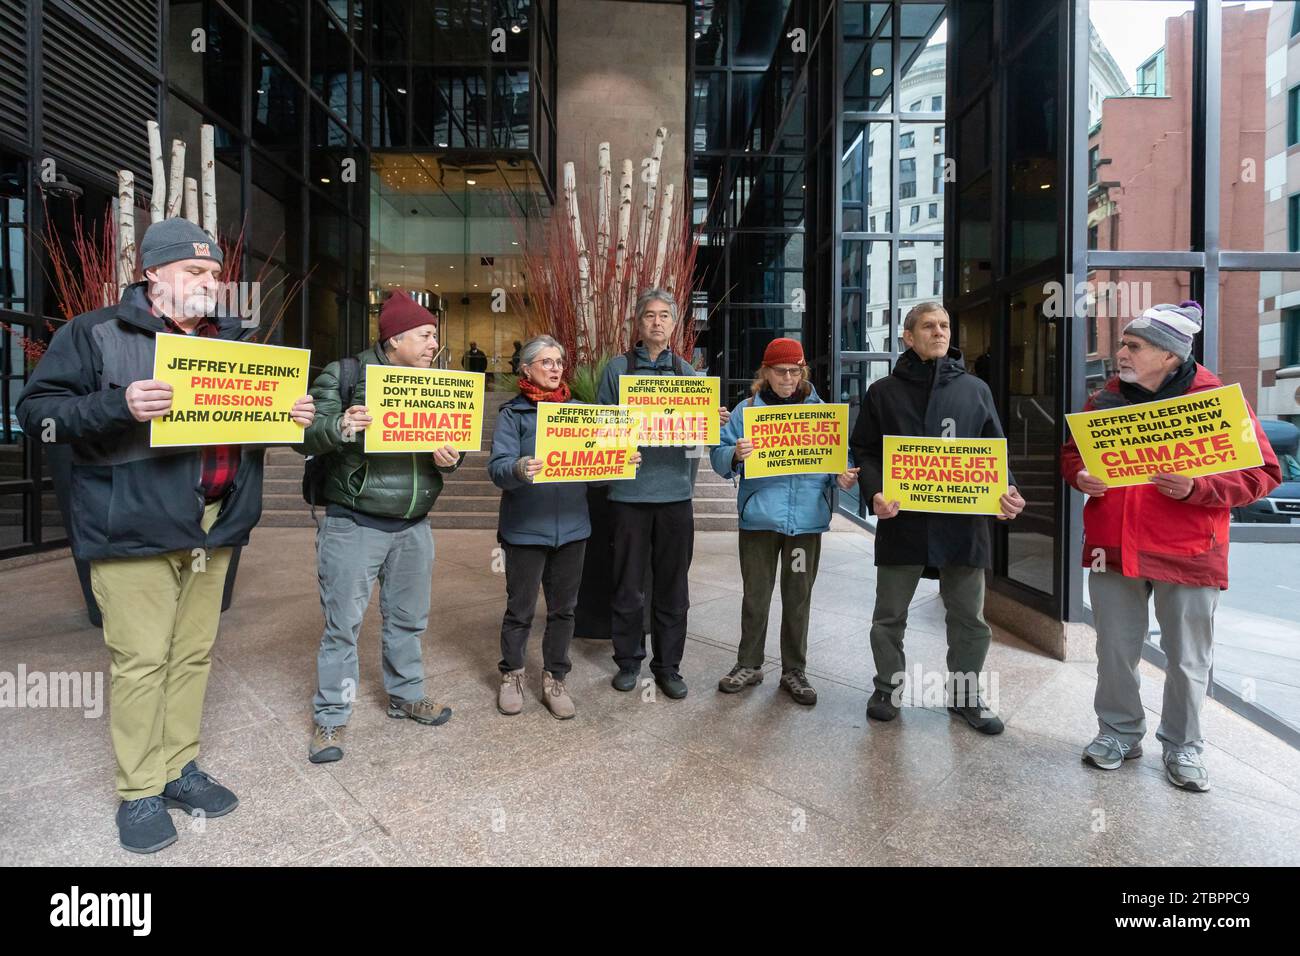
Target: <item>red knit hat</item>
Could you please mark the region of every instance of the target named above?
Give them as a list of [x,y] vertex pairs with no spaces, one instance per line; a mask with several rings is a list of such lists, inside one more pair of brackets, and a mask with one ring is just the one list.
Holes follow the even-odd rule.
[[384,303],[381,309],[379,321],[379,341],[383,342],[398,334],[423,325],[437,325],[437,319],[431,312],[418,304],[406,293],[397,290]]
[[804,352],[800,342],[790,338],[775,338],[767,346],[763,355],[762,365],[771,366],[786,364],[802,366],[805,362]]

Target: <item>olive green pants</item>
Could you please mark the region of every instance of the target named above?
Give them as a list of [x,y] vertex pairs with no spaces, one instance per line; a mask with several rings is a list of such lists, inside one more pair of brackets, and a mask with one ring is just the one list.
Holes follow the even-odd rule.
[[[210,652],[219,626],[221,603],[232,548],[178,550],[146,557],[91,561],[91,586],[102,613],[105,642],[110,652],[110,731],[118,767],[116,779],[118,795],[125,801],[158,795],[198,753],[201,716],[211,659]],[[206,532],[216,520],[221,502],[207,505],[202,524]]]

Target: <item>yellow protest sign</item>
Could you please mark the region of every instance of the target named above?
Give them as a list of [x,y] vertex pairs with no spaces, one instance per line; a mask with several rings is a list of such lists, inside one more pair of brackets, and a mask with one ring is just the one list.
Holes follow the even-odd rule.
[[848,438],[848,404],[811,403],[794,405],[748,406],[744,409],[743,435],[754,443],[754,452],[744,461],[744,475],[748,478],[814,473],[839,473],[847,470]]
[[900,436],[883,436],[883,498],[899,502],[900,510],[981,515],[997,515],[1001,510],[999,499],[1009,489],[1007,439],[959,439]]
[[635,450],[634,434],[638,425],[637,417],[628,409],[617,406],[539,402],[537,412],[536,448],[534,456],[543,462],[543,470],[533,477],[534,483],[633,479],[637,466],[628,461]]
[[309,350],[185,335],[157,333],[153,378],[170,383],[173,389],[172,410],[166,415],[151,421],[151,447],[162,447],[225,444],[250,444],[293,443],[302,441],[303,430],[289,416],[294,403],[308,392]]
[[483,373],[368,364],[365,368],[365,403],[373,422],[365,431],[365,453],[402,453],[430,451],[449,445],[456,451],[480,451],[484,409],[485,377]]
[[1235,384],[1163,400],[1067,415],[1068,424],[1088,472],[1113,488],[1145,484],[1154,473],[1165,472],[1197,477],[1261,466],[1263,461],[1253,422],[1239,385]]
[[619,404],[631,408],[640,420],[636,444],[642,446],[714,445],[720,442],[721,379],[715,376],[621,375],[619,379]]

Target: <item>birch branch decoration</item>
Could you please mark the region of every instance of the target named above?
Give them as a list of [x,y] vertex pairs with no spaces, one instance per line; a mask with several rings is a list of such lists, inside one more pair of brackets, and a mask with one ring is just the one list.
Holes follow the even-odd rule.
[[[668,242],[670,238],[674,191],[674,184],[665,185],[662,198],[659,222],[657,232],[657,250],[650,285],[656,288],[661,287],[661,280]],[[668,288],[672,289],[670,280]]]
[[620,196],[618,218],[618,234],[616,250],[616,274],[622,276],[627,255],[630,230],[631,212],[633,204],[633,165],[630,159],[623,160],[620,184]]
[[162,150],[161,131],[158,123],[151,120],[147,122],[150,157],[152,186],[150,205],[150,222],[157,222],[165,218],[167,179]]
[[202,228],[215,240],[217,236],[217,207],[216,203],[214,129],[213,125],[205,124],[200,127],[200,146],[201,164],[200,168],[202,209]]
[[200,223],[199,212],[199,194],[197,181],[191,177],[184,177],[184,217],[196,225]]
[[175,138],[171,145],[171,154],[170,177],[168,183],[168,196],[166,210],[166,218],[172,218],[180,215],[183,197],[184,181],[184,164],[186,148],[184,141]]
[[598,148],[598,160],[599,182],[596,248],[596,273],[603,274],[608,255],[610,240],[610,223],[612,180],[610,146],[609,142],[601,142]]
[[134,218],[134,177],[132,171],[118,170],[117,206],[117,284],[119,302],[126,287],[134,281],[136,258],[135,223]]

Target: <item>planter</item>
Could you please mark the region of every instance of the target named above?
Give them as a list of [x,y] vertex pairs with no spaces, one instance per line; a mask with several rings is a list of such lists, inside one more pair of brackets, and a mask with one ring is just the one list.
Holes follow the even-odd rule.
[[[44,446],[46,471],[50,474],[57,502],[63,517],[65,530],[71,525],[71,509],[70,505],[72,457],[72,449],[68,445],[51,443]],[[96,629],[103,626],[102,616],[91,587],[89,562],[74,556],[74,562],[81,587],[89,621]],[[235,547],[229,564],[223,594],[221,611],[228,610],[232,603],[235,579],[242,547]]]
[[[592,640],[612,640],[611,599],[614,589],[613,570],[613,542],[607,487],[589,487],[587,493],[590,520],[592,532],[587,544],[575,618],[575,637]],[[643,630],[647,635],[651,632],[653,571],[648,562],[643,587],[645,597],[644,604]]]

